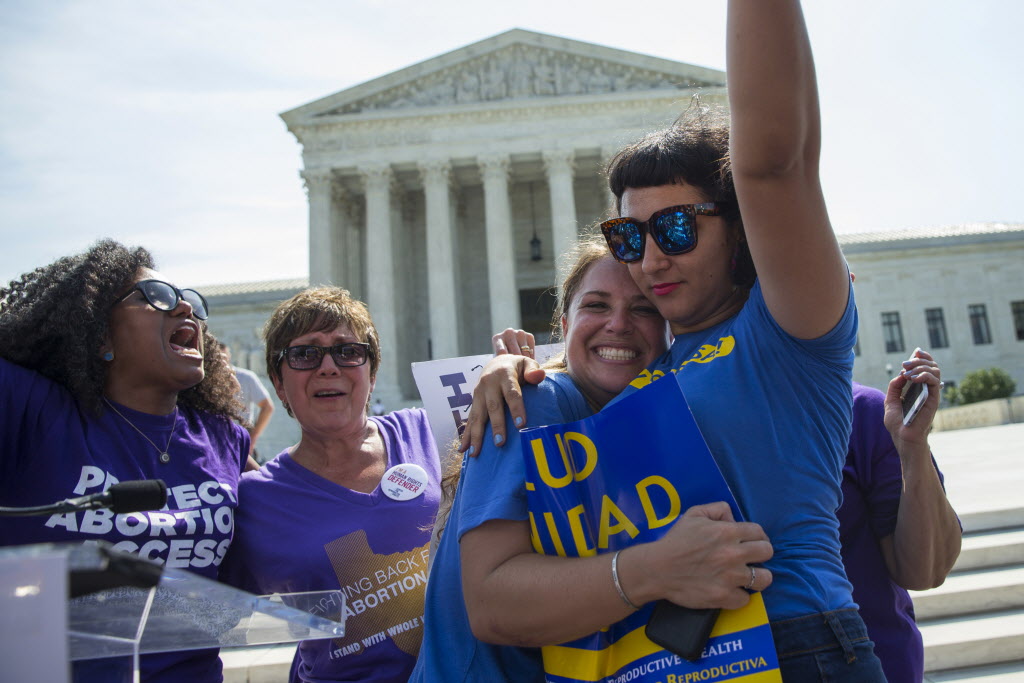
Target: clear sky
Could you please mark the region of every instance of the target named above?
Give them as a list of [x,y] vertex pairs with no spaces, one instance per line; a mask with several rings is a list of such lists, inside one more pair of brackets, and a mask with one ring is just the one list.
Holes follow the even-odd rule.
[[[174,0],[2,0],[0,15],[0,276],[2,282],[107,236],[150,248],[162,270],[182,286],[305,276],[307,269],[307,212],[300,178],[301,150],[278,116],[280,112],[512,28],[523,28],[724,70],[725,3],[721,0],[557,3],[546,0],[492,3],[462,0]],[[818,69],[824,129],[822,177],[833,223],[838,232],[926,227],[978,221],[1024,222],[1024,97],[1023,3],[1012,0],[806,0],[805,9]]]

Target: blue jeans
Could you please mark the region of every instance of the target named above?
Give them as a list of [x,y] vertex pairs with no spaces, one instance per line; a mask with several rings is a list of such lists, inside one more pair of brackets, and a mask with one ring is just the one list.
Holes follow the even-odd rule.
[[843,682],[856,683],[886,682],[885,677],[866,628],[857,610],[852,608],[804,616],[770,623],[779,661],[782,678],[786,683],[800,683],[818,681],[825,683]]

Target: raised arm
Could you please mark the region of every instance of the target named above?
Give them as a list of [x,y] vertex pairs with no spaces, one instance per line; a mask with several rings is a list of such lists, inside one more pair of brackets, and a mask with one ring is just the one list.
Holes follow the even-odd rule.
[[831,330],[840,319],[847,304],[850,286],[845,262],[829,222],[819,179],[820,119],[814,65],[802,12],[798,0],[731,0],[728,11],[727,74],[731,115],[730,152],[734,180],[748,242],[767,305],[775,319],[788,333],[803,339],[817,338]]
[[[612,553],[578,559],[534,554],[530,541],[528,522],[494,520],[463,534],[460,545],[465,603],[475,637],[496,644],[535,646],[555,644],[582,637],[626,617],[632,610],[619,595],[612,578]],[[752,575],[749,565],[769,560],[773,551],[760,525],[732,522],[728,505],[722,502],[690,508],[661,540],[623,549],[618,560],[619,585],[630,601],[638,606],[663,598],[688,607],[742,608],[750,599],[745,589]],[[752,589],[763,590],[772,582],[771,570],[757,567]]]
[[[927,439],[940,399],[940,369],[930,354],[918,349],[910,360],[904,363],[904,371],[890,382],[885,401],[885,422],[900,458],[903,482],[895,531],[891,536],[881,539],[880,544],[890,575],[896,583],[906,589],[923,590],[941,585],[956,561],[961,548],[962,532],[957,516],[949,503],[933,462]],[[921,411],[910,425],[904,425],[900,394],[909,381],[928,385],[929,395]]]

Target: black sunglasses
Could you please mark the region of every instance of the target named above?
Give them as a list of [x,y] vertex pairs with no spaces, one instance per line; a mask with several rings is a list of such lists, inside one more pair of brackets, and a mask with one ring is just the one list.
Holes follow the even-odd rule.
[[194,317],[200,320],[206,320],[209,316],[209,310],[207,302],[200,293],[192,289],[180,289],[166,282],[153,279],[141,280],[128,292],[116,301],[115,305],[122,302],[128,298],[137,290],[141,291],[148,304],[158,310],[168,312],[174,310],[180,301],[185,300],[192,308]]
[[287,347],[278,354],[278,364],[283,360],[287,360],[288,366],[294,370],[317,370],[321,365],[325,354],[329,351],[335,364],[340,367],[356,367],[365,364],[369,356],[370,344],[361,342],[347,342],[331,346],[299,345]]
[[691,251],[697,246],[696,215],[717,216],[727,207],[726,202],[707,202],[694,204],[684,204],[668,207],[653,213],[647,221],[642,221],[629,217],[614,218],[603,222],[600,226],[613,257],[621,263],[631,263],[639,261],[644,257],[645,235],[649,232],[662,252],[667,255],[680,255]]

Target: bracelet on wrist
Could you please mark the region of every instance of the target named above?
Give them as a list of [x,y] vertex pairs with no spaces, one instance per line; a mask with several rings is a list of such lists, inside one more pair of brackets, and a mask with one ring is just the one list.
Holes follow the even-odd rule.
[[618,594],[624,603],[630,608],[635,611],[640,609],[640,607],[634,604],[628,597],[624,591],[620,582],[618,571],[618,559],[622,551],[620,550],[614,553],[611,564],[611,573],[614,586]]

